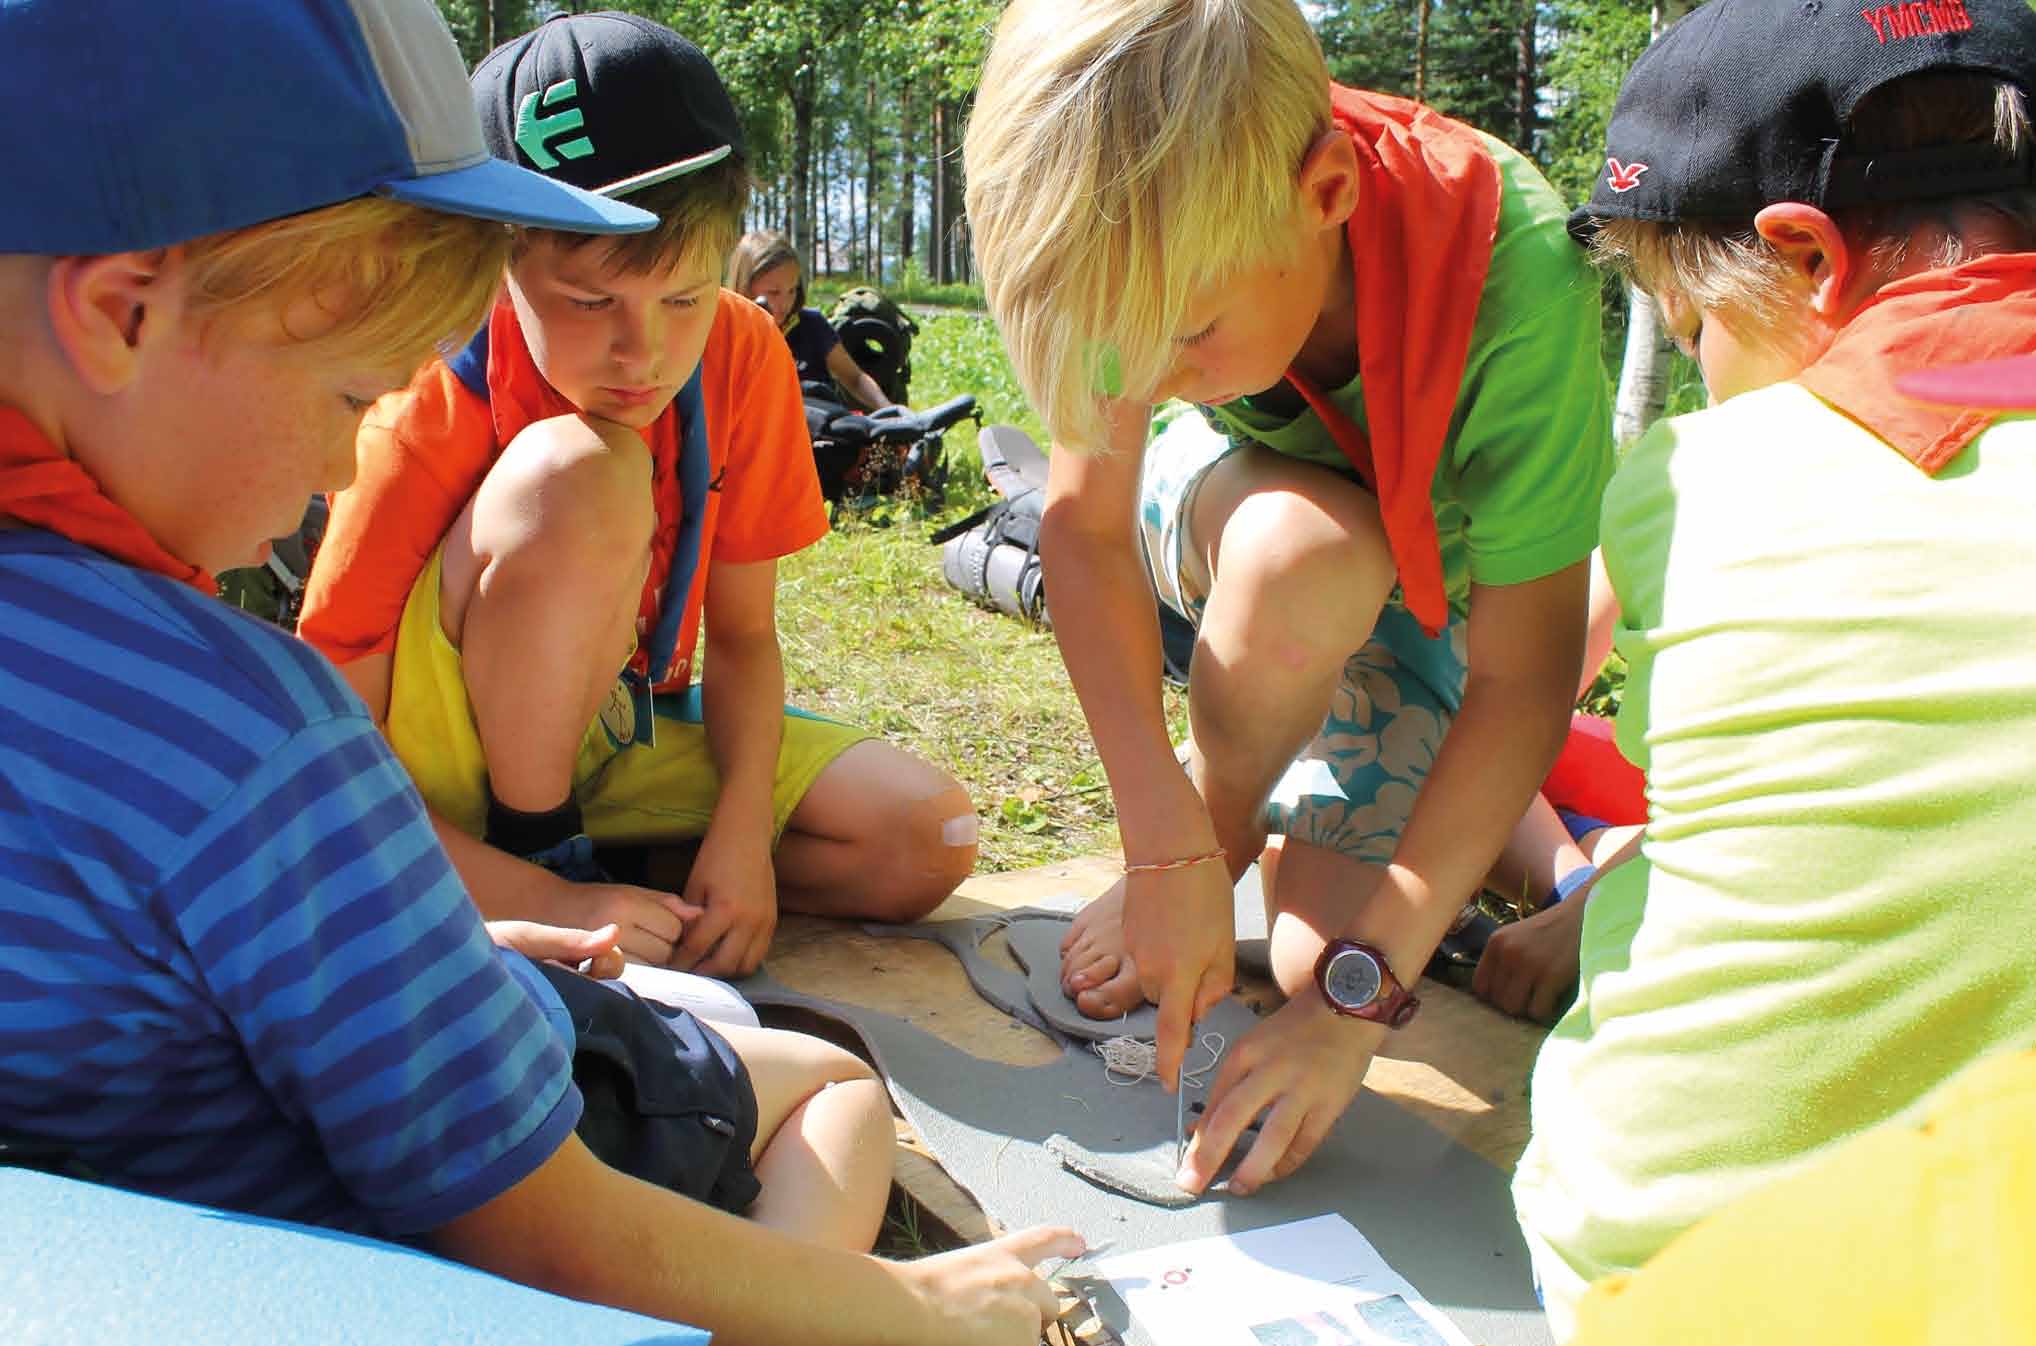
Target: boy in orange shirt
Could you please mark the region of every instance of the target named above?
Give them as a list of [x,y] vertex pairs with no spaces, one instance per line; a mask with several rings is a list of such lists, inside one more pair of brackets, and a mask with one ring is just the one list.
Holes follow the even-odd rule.
[[[493,319],[468,348],[429,367],[363,425],[359,481],[339,498],[308,592],[301,632],[335,660],[378,717],[437,818],[446,845],[485,914],[583,925],[616,922],[631,956],[724,976],[753,971],[768,947],[778,908],[911,921],[941,901],[973,867],[977,822],[964,789],[940,769],[848,726],[786,711],[774,609],[776,560],[822,537],[827,527],[791,361],[766,314],[716,284],[749,193],[738,117],[705,55],[668,29],[631,15],[561,16],[490,54],[472,80],[493,153],[658,214],[660,229],[618,245],[550,231],[521,231]],[[593,861],[592,842],[661,843],[697,838],[701,845],[682,897],[610,882]],[[692,687],[701,621],[710,658]]]

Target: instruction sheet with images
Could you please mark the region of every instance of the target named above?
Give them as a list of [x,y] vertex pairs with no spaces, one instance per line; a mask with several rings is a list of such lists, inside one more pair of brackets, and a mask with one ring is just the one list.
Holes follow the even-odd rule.
[[1358,1229],[1340,1216],[1330,1214],[1266,1228],[1185,1242],[1101,1260],[1096,1272],[1111,1283],[1144,1333],[1159,1346],[1473,1346],[1462,1332],[1390,1266]]

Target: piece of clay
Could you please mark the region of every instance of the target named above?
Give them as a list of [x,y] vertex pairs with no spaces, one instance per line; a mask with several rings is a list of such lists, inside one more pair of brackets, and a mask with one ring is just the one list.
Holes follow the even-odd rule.
[[1084,1147],[1057,1132],[1046,1139],[1044,1148],[1055,1157],[1063,1167],[1098,1185],[1148,1204],[1172,1208],[1192,1205],[1201,1198],[1177,1186],[1171,1171],[1147,1158],[1136,1155],[1101,1155]]

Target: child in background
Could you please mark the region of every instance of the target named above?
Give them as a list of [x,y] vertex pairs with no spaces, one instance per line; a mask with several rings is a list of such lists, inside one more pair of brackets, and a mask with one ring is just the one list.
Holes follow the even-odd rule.
[[1605,497],[1603,551],[1622,614],[1615,642],[1630,668],[1617,739],[1648,780],[1650,816],[1636,859],[1602,876],[1584,919],[1579,999],[1545,1043],[1532,1079],[1533,1137],[1515,1178],[1516,1201],[1558,1340],[1568,1336],[1586,1284],[1636,1267],[1706,1215],[1813,1164],[1862,1131],[1921,1119],[1941,1084],[1983,1057],[2036,1042],[2036,938],[2027,919],[2036,751],[2036,558],[2027,533],[2036,487],[2036,425],[1902,398],[1896,381],[1923,365],[2036,351],[2036,198],[2026,100],[2036,87],[2036,16],[2019,0],[1869,9],[1712,0],[1660,37],[1628,76],[1608,127],[1606,171],[1577,225],[1660,304],[1670,331],[1701,366],[1713,407],[1659,424],[1632,449]]
[[[820,1042],[754,1082],[705,1036],[697,1076],[726,1094],[671,1110],[703,1201],[624,1174],[597,1159],[589,1118],[624,1119],[576,1086],[567,1053],[617,1021],[652,1030],[651,1055],[674,1050],[637,1002],[559,968],[496,952],[406,778],[357,698],[311,648],[218,603],[210,571],[253,561],[313,492],[347,485],[361,414],[440,343],[462,341],[487,313],[510,242],[502,224],[607,232],[651,227],[654,218],[495,161],[485,151],[450,32],[426,0],[215,0],[203,5],[25,0],[0,6],[0,120],[39,128],[0,202],[0,733],[0,974],[0,1128],[129,1190],[420,1244],[505,1277],[569,1296],[698,1324],[729,1340],[1033,1343],[1054,1299],[1020,1259],[1080,1250],[1073,1237],[1040,1230],[907,1267],[864,1257],[889,1188],[891,1132],[881,1087],[855,1062],[827,1089],[799,1072],[841,1055]],[[616,937],[502,925],[496,935],[542,957],[594,957]],[[82,89],[92,90],[91,116],[49,117]],[[620,1016],[583,1018],[589,996]]]
[[802,383],[836,383],[855,404],[873,412],[892,403],[843,346],[833,326],[818,309],[807,307],[805,279],[798,255],[782,233],[754,232],[744,235],[730,254],[725,287],[756,302],[775,319],[789,346]]
[[[618,244],[533,229],[518,233],[502,301],[470,347],[425,369],[363,425],[358,483],[338,498],[307,592],[301,632],[334,659],[377,716],[440,823],[441,836],[484,914],[569,924],[618,923],[630,956],[723,977],[749,973],[763,960],[780,910],[911,921],[941,902],[973,868],[978,824],[966,791],[943,770],[854,728],[786,708],[775,604],[777,560],[818,540],[828,528],[796,378],[770,318],[718,284],[749,193],[738,116],[706,56],[674,32],[637,15],[562,15],[494,51],[473,74],[473,92],[493,152],[559,179],[641,205],[661,218],[658,231]],[[680,895],[611,882],[592,856],[594,842],[699,846]],[[696,670],[695,643],[704,624],[706,656]]]
[[[1055,631],[1114,790],[1127,861],[1125,882],[1083,912],[1064,952],[1063,977],[1086,1014],[1114,1016],[1149,998],[1159,1005],[1157,1074],[1171,1088],[1192,1022],[1233,984],[1233,879],[1260,853],[1269,827],[1287,836],[1271,901],[1273,964],[1288,1004],[1228,1052],[1179,1179],[1199,1191],[1256,1116],[1265,1124],[1229,1185],[1243,1193],[1301,1164],[1347,1106],[1437,942],[1470,901],[1557,752],[1576,687],[1599,493],[1612,468],[1596,280],[1564,229],[1563,205],[1527,160],[1500,142],[1407,101],[1333,86],[1309,22],[1292,0],[1019,0],[1004,12],[966,136],[968,212],[989,300],[1026,391],[1056,439],[1040,550],[1053,588]],[[1155,673],[1162,665],[1147,568],[1168,604],[1200,625],[1190,686],[1191,751],[1184,776],[1167,734]],[[1153,405],[1175,397],[1201,406],[1177,411],[1148,446]]]

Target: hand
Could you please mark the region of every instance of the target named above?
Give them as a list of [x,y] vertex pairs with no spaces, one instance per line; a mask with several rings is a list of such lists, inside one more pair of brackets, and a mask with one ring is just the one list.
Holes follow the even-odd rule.
[[557,962],[596,978],[612,978],[621,975],[625,958],[618,947],[619,929],[611,923],[592,931],[551,926],[528,921],[506,920],[486,922],[487,932],[495,944],[535,960]]
[[1231,1193],[1248,1195],[1266,1182],[1288,1176],[1309,1158],[1355,1097],[1372,1057],[1387,1031],[1382,1025],[1337,1015],[1313,993],[1303,992],[1239,1040],[1225,1056],[1187,1150],[1177,1182],[1198,1193],[1211,1181],[1251,1122],[1264,1113],[1260,1135],[1229,1181]]
[[990,1242],[898,1265],[894,1269],[924,1308],[925,1331],[908,1339],[940,1346],[1036,1346],[1042,1330],[1060,1311],[1049,1285],[1031,1269],[1046,1258],[1080,1256],[1085,1250],[1084,1241],[1069,1228],[1037,1227],[1004,1235]]
[[1586,886],[1561,902],[1520,921],[1499,927],[1491,936],[1479,960],[1471,985],[1474,994],[1506,1013],[1549,1023],[1578,978],[1581,928],[1589,890]]
[[670,959],[671,966],[709,976],[732,977],[747,976],[761,964],[770,945],[778,913],[775,874],[771,857],[769,832],[710,824],[686,884],[686,900],[704,914],[691,922]]
[[668,963],[687,925],[702,915],[700,909],[674,894],[624,884],[574,883],[530,865],[547,883],[534,907],[541,924],[562,928],[599,928],[612,925],[618,932],[618,948],[623,955],[644,962],[661,965]]
[[1173,870],[1129,875],[1126,882],[1123,916],[1124,952],[1136,969],[1143,996],[1158,1006],[1156,1033],[1156,1068],[1163,1087],[1173,1092],[1194,1025],[1232,990],[1235,972],[1234,893],[1226,866],[1212,861]]

